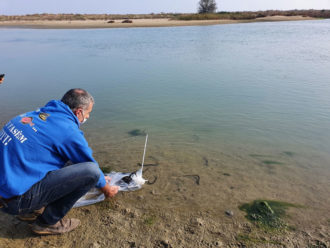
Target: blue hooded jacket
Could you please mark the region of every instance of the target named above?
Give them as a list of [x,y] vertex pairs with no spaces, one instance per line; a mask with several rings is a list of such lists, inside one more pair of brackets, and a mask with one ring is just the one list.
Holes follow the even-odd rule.
[[[16,117],[7,123],[0,132],[0,196],[7,198],[23,194],[31,188],[31,186],[43,179],[48,172],[61,169],[70,159],[74,164],[84,162],[96,162],[92,155],[92,150],[90,149],[82,131],[79,129],[80,123],[78,119],[67,105],[60,101],[54,100],[47,103],[45,107]],[[102,171],[100,178],[96,186],[99,188],[104,187],[106,183]]]

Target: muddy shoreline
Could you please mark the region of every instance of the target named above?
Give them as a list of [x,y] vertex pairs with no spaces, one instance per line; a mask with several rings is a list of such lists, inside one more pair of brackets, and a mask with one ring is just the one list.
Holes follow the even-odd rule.
[[[26,223],[21,222],[10,216],[0,213],[0,247],[141,247],[288,247],[329,247],[330,222],[328,193],[329,186],[328,175],[321,169],[307,167],[298,154],[286,152],[273,155],[265,154],[242,154],[242,150],[235,153],[212,151],[191,147],[187,150],[171,149],[160,144],[155,145],[151,142],[147,153],[144,177],[152,182],[157,177],[155,184],[145,185],[140,191],[121,193],[113,200],[71,210],[68,216],[79,218],[83,223],[76,231],[60,236],[48,236],[40,237],[33,235]],[[280,200],[304,206],[300,208],[289,208],[285,220],[291,228],[272,232],[262,229],[245,218],[246,213],[240,210],[238,206],[256,199]],[[99,163],[115,171],[128,172],[139,168],[140,140],[136,142],[130,140],[119,147],[103,144],[93,146],[95,157]],[[268,157],[274,159],[275,155],[277,163],[270,163]],[[232,211],[232,215],[226,214],[227,210]]]

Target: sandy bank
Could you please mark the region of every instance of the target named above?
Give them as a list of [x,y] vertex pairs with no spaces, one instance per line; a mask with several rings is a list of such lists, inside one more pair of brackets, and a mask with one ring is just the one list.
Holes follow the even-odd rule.
[[6,21],[0,22],[0,27],[15,28],[34,28],[57,29],[62,29],[105,28],[121,28],[144,27],[160,27],[183,26],[213,25],[253,22],[281,21],[289,21],[310,20],[314,20],[315,18],[306,17],[298,16],[271,16],[269,17],[259,18],[252,20],[197,20],[187,21],[171,20],[166,18],[160,19],[134,19],[132,23],[122,23],[123,20],[117,20],[113,23],[109,23],[104,20],[71,21]]

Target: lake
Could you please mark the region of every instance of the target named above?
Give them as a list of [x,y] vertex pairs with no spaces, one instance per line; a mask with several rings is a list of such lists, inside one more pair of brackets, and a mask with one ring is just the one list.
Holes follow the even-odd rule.
[[330,139],[330,42],[330,20],[314,21],[262,23],[184,27],[113,29],[60,30],[42,29],[0,29],[1,73],[6,73],[5,81],[0,90],[0,113],[2,125],[15,115],[38,108],[51,99],[59,99],[69,88],[80,87],[91,92],[97,102],[91,117],[83,128],[93,149],[107,157],[105,163],[113,163],[111,152],[134,154],[133,162],[141,160],[144,138],[130,138],[128,132],[134,129],[146,130],[150,137],[149,149],[172,150],[171,159],[183,153],[188,157],[192,154],[212,152],[243,156],[247,159],[263,156],[277,157],[284,154],[304,161],[304,165],[328,170]]
[[[93,227],[82,225],[83,235],[74,240],[86,245],[97,240],[114,243],[117,236],[123,237],[125,245],[146,242],[146,247],[152,247],[150,240],[169,237],[174,247],[179,247],[182,240],[201,247],[210,247],[219,239],[241,245],[250,239],[260,246],[282,244],[300,247],[312,246],[312,242],[321,245],[329,239],[330,163],[330,20],[258,23],[206,26],[154,28],[55,30],[49,29],[0,29],[0,73],[6,73],[5,81],[0,87],[0,125],[4,125],[14,116],[40,107],[52,99],[60,99],[68,89],[78,87],[88,90],[94,97],[96,102],[90,118],[82,128],[100,166],[114,171],[131,172],[137,170],[142,158],[145,136],[132,136],[128,133],[136,129],[149,134],[144,176],[152,185],[144,185],[141,191],[116,195],[115,201],[71,211],[86,223],[93,223]],[[291,225],[285,233],[264,232],[257,226],[247,223],[244,212],[239,210],[240,205],[257,199],[264,199],[289,202],[304,207],[290,208],[286,220]],[[24,225],[16,225],[12,235],[6,228],[13,220],[1,215],[4,233],[11,236],[6,242],[10,244],[15,239],[31,246],[64,243],[63,238],[44,241],[27,236]],[[154,244],[165,244],[156,240]]]

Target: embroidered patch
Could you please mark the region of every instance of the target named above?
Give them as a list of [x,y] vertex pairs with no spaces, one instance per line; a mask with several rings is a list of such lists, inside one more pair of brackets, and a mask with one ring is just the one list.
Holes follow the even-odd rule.
[[31,127],[35,125],[34,124],[33,121],[32,123],[33,117],[23,117],[20,122],[25,125],[25,124],[29,124]]
[[47,119],[50,115],[51,114],[43,113],[42,112],[39,114],[39,118],[44,121],[48,120]]

